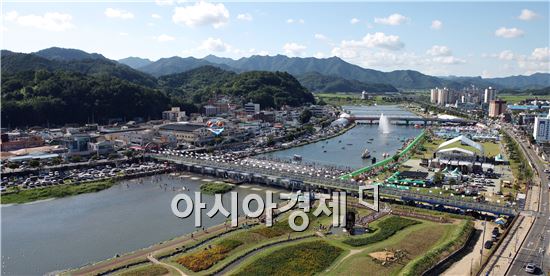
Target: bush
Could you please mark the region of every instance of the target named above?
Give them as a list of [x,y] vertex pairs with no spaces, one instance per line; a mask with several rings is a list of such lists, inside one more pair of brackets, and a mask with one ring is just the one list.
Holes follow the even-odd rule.
[[258,259],[251,263],[235,275],[301,275],[313,275],[323,271],[331,265],[340,255],[343,251],[341,248],[331,245],[323,241],[311,241],[313,242],[302,243],[282,248],[273,252],[267,256]]
[[200,190],[205,193],[208,194],[223,194],[232,190],[234,186],[224,183],[209,182],[202,185],[201,184]]
[[201,271],[209,268],[215,264],[219,261],[225,258],[230,251],[243,244],[241,241],[226,239],[228,240],[223,240],[209,248],[204,249],[189,255],[184,256],[178,259],[177,262],[189,269],[195,272]]
[[392,216],[380,222],[378,225],[379,230],[378,230],[373,234],[363,238],[349,238],[343,241],[345,243],[352,246],[362,246],[382,241],[388,238],[393,235],[397,232],[407,227],[420,223],[419,221],[404,218],[396,216]]

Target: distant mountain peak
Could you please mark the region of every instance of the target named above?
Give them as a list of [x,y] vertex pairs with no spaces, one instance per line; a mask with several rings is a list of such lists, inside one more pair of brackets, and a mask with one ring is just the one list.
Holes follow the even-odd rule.
[[51,60],[69,61],[91,59],[98,60],[96,59],[109,60],[102,55],[97,53],[89,53],[82,50],[69,48],[51,47],[32,53],[38,56]]

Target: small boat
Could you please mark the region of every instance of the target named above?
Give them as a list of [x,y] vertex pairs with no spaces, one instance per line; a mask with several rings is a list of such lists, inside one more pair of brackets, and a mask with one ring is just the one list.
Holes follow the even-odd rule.
[[414,127],[415,128],[421,128],[423,127],[419,124],[415,124]]
[[373,138],[368,139],[371,141],[375,139]]
[[361,157],[364,159],[367,159],[371,157],[370,151],[367,149],[366,148]]
[[346,145],[350,146],[354,144],[349,143]]
[[302,156],[300,155],[294,154],[293,157],[293,161],[302,161]]
[[187,190],[185,186],[182,186],[182,189],[180,190],[185,191]]
[[328,151],[324,150],[323,153],[326,153]]
[[345,147],[342,147],[342,149],[345,149]]
[[338,143],[341,143],[343,141],[339,140]]

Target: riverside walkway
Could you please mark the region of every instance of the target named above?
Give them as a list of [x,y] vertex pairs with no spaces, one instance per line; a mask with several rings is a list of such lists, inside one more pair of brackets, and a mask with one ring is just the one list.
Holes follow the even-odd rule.
[[[235,181],[240,182],[258,183],[281,187],[286,189],[299,190],[322,190],[326,192],[339,191],[345,191],[349,194],[357,196],[361,184],[350,180],[339,179],[338,177],[330,178],[310,173],[304,174],[300,171],[282,170],[277,169],[270,166],[258,166],[244,165],[238,162],[224,162],[180,156],[161,154],[148,154],[148,157],[160,161],[175,163],[179,170],[203,174]],[[388,187],[379,186],[379,196],[383,198],[428,204],[435,206],[439,205],[461,209],[467,211],[469,210],[499,215],[516,216],[517,210],[510,207],[488,202],[479,202],[463,198],[457,198],[417,193],[413,191],[408,191],[395,189]]]

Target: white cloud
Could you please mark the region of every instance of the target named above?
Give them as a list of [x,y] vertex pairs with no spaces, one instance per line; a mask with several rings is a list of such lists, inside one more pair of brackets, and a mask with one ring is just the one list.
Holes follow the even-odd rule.
[[398,13],[395,13],[385,18],[375,18],[374,21],[375,23],[387,25],[394,25],[392,26],[400,25],[408,21],[410,19]]
[[442,28],[443,24],[440,20],[433,20],[431,24],[430,28],[434,30],[440,30]]
[[251,21],[253,20],[253,16],[252,15],[248,13],[243,13],[245,14],[238,14],[237,19],[245,21]]
[[158,14],[154,13],[150,16],[154,19],[161,19],[162,17]]
[[4,20],[10,21],[14,21],[18,16],[18,13],[15,11],[11,11],[9,12],[4,15],[3,16]]
[[303,19],[294,19],[290,18],[286,20],[286,23],[291,24],[295,23],[304,24],[305,22],[305,20]]
[[322,52],[318,52],[313,56],[316,58],[320,58],[318,59],[325,58],[325,54]]
[[169,6],[173,5],[175,1],[173,0],[155,0],[155,3],[160,6]]
[[513,38],[520,37],[524,35],[524,31],[520,29],[516,28],[509,28],[501,27],[495,31],[495,35],[499,37],[506,38]]
[[517,57],[518,64],[519,68],[525,70],[525,74],[531,74],[537,72],[550,72],[550,47],[545,47],[543,48],[535,48],[530,55],[522,55]]
[[286,55],[293,56],[301,56],[305,54],[305,50],[308,48],[305,46],[292,42],[290,43],[286,43],[283,47],[284,52]]
[[159,42],[165,42],[174,41],[175,39],[175,37],[165,34],[162,34],[155,38]]
[[428,58],[427,62],[432,62],[444,64],[459,64],[467,62],[463,59],[458,58],[452,55],[452,51],[446,46],[437,45],[433,45],[431,48],[426,51],[426,54],[432,58]]
[[532,53],[531,56],[534,60],[541,61],[549,62],[550,60],[550,48],[548,47],[544,47],[546,48],[535,48]]
[[215,39],[215,38],[210,37],[203,41],[199,47],[199,50],[204,50],[218,52],[225,52],[229,50],[231,46],[225,43],[220,39],[219,38]]
[[518,17],[518,19],[526,21],[529,21],[534,19],[538,17],[538,15],[534,12],[528,9],[523,9]]
[[452,56],[440,56],[432,58],[432,61],[444,64],[462,64],[466,62],[464,59],[462,59]]
[[515,57],[514,53],[512,51],[508,50],[503,50],[505,51],[501,51],[498,55],[498,58],[502,60],[513,60]]
[[128,36],[129,34],[125,32],[120,32],[119,35],[122,36]]
[[112,18],[126,19],[130,19],[134,18],[134,15],[130,12],[124,10],[109,8],[107,8],[104,13],[107,17]]
[[358,41],[356,40],[351,40],[347,41],[345,40],[340,43],[340,48],[380,48],[390,50],[398,50],[404,48],[404,43],[400,41],[399,36],[393,35],[387,35],[381,32],[377,32],[373,34],[368,34]]
[[451,50],[446,46],[434,45],[431,48],[426,51],[426,54],[432,56],[451,56],[452,54]]
[[321,34],[317,33],[319,34],[315,34],[314,37],[315,39],[320,40],[327,40],[327,37],[325,35]]
[[356,24],[360,22],[360,20],[356,18],[352,18],[350,21],[351,24]]
[[182,24],[193,27],[198,26],[212,25],[215,29],[221,27],[227,23],[230,15],[228,10],[226,8],[223,3],[216,4],[200,1],[191,6],[181,7],[177,7],[174,9],[174,13],[172,17],[174,23],[178,24]]
[[19,25],[27,27],[32,27],[45,30],[52,31],[65,31],[71,29],[75,27],[72,23],[72,16],[69,14],[60,13],[56,12],[49,12],[42,15],[36,15],[32,14],[26,15],[20,15],[15,11],[7,13],[4,17],[5,20],[17,23]]

